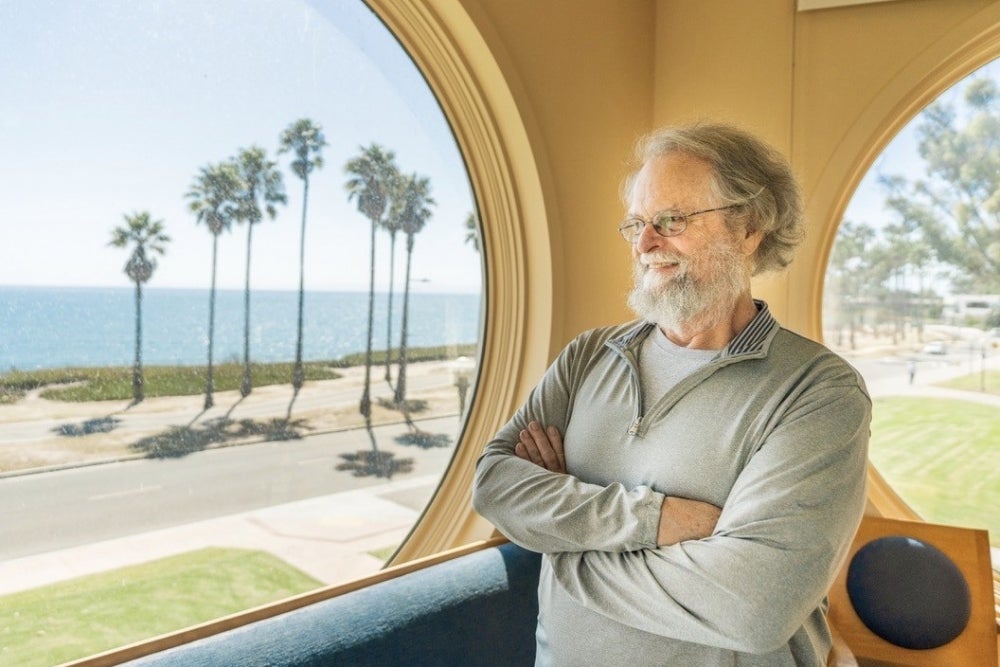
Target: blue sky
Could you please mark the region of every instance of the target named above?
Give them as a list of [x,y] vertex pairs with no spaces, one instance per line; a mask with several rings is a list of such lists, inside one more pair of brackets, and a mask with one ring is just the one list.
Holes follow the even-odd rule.
[[[145,210],[164,221],[172,242],[149,286],[154,287],[208,287],[212,236],[188,212],[184,196],[201,166],[228,158],[253,143],[264,147],[283,169],[289,202],[275,219],[254,227],[253,287],[291,290],[297,287],[302,184],[289,170],[289,155],[276,156],[279,133],[297,118],[309,117],[322,126],[329,146],[324,150],[325,167],[311,176],[306,261],[308,289],[367,289],[368,223],[346,199],[344,163],[373,141],[395,152],[400,170],[428,176],[437,206],[424,232],[417,237],[413,273],[416,288],[428,291],[479,291],[481,277],[480,258],[465,240],[464,220],[475,206],[460,154],[440,109],[411,61],[362,1],[177,0],[0,0],[0,170],[4,175],[0,205],[0,285],[129,285],[122,271],[127,252],[106,246],[112,228],[122,223],[122,214]],[[238,227],[220,238],[219,287],[243,287],[246,229]],[[387,280],[388,239],[381,234],[378,247],[381,282]],[[404,253],[401,241],[397,246],[399,277]]]
[[[158,287],[207,287],[209,279],[210,235],[187,210],[184,196],[200,166],[231,157],[239,148],[259,143],[275,158],[280,130],[302,116],[322,124],[326,135],[325,167],[311,178],[306,264],[308,289],[367,289],[368,225],[345,196],[343,164],[373,140],[394,151],[401,170],[429,176],[437,205],[425,231],[418,237],[414,265],[415,288],[430,291],[479,291],[481,283],[480,258],[465,241],[464,219],[475,206],[458,150],[436,102],[407,55],[360,0],[0,0],[0,209],[0,285],[129,285],[122,271],[126,252],[106,246],[111,232],[125,213],[146,210],[165,223],[172,242],[149,286]],[[295,289],[297,282],[301,182],[290,173],[288,155],[280,156],[289,202],[276,219],[255,227],[252,283],[256,288]],[[911,122],[877,159],[851,200],[845,218],[882,225],[888,218],[875,177],[879,174],[912,174],[918,165]],[[242,288],[246,229],[238,227],[220,239],[219,287]],[[388,239],[379,235],[380,288],[387,279]],[[981,72],[1000,79],[1000,65],[992,63]],[[399,247],[397,276],[401,275],[403,252]]]
[[[844,213],[844,219],[859,223],[866,223],[877,229],[898,220],[885,204],[885,194],[877,179],[882,176],[902,175],[911,180],[921,177],[924,166],[917,149],[918,138],[916,130],[921,121],[919,113],[905,125],[873,163],[853,195]],[[986,76],[1000,82],[1000,61],[994,61],[975,71],[944,92],[937,100],[950,104],[956,111],[958,122],[963,124],[966,120],[962,113],[968,111],[964,104],[964,91],[970,79]],[[941,294],[951,294],[951,287],[946,277],[948,267],[939,267],[936,278],[932,273],[933,288]],[[909,289],[919,289],[923,277],[915,274],[906,277]]]
[[[866,222],[879,228],[891,220],[891,214],[884,205],[884,193],[877,182],[878,176],[901,175],[911,178],[918,177],[922,169],[922,163],[917,152],[916,126],[921,122],[918,113],[893,139],[886,148],[875,160],[864,178],[853,195],[843,218],[857,222]],[[1000,61],[994,61],[979,69],[943,93],[938,99],[954,106],[961,112],[965,86],[969,79],[975,77],[989,77],[1000,82]]]

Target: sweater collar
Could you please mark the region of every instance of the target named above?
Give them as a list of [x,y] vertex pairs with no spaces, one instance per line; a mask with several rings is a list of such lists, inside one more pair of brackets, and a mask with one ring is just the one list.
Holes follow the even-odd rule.
[[[723,359],[741,356],[766,356],[770,341],[780,327],[778,323],[771,314],[767,305],[764,301],[755,299],[754,302],[758,310],[757,314],[751,321],[720,353],[718,358]],[[655,328],[655,323],[647,321],[641,321],[612,341],[621,347],[631,347],[645,339]]]

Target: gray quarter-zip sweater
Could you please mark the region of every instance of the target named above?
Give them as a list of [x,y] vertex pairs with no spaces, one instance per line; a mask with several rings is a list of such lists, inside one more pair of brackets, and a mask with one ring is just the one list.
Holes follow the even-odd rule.
[[[636,352],[655,325],[641,321],[582,333],[563,350],[524,404],[485,449],[477,463],[473,507],[514,542],[542,554],[536,660],[538,665],[824,665],[830,645],[825,596],[863,514],[871,403],[861,378],[851,366],[821,345],[782,328],[759,301],[757,316],[718,356],[658,398],[641,396]],[[656,542],[660,508],[666,495],[702,500],[724,508],[712,537],[658,548]],[[564,435],[567,474],[553,473],[513,455],[517,433],[533,420],[559,428]]]

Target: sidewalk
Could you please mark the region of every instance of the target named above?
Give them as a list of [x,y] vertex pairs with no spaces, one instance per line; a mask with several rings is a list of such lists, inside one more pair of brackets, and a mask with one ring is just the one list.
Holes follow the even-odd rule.
[[431,474],[261,509],[244,513],[48,553],[0,562],[0,596],[69,579],[213,546],[265,550],[326,584],[334,584],[370,574],[383,567],[383,561],[371,555],[370,551],[395,547],[403,541],[436,488],[441,477]]

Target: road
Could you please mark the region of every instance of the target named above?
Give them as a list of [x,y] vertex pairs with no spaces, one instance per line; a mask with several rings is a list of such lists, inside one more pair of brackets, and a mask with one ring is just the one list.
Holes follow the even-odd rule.
[[[335,471],[341,454],[369,449],[370,442],[364,429],[311,435],[302,439],[211,449],[172,459],[139,459],[0,479],[0,561],[56,550],[324,495],[386,482],[384,478],[353,476],[350,471]],[[425,450],[396,444],[394,438],[405,431],[403,424],[375,428],[380,448],[414,460],[414,474],[442,473],[454,448],[444,447]],[[419,421],[421,429],[454,437],[459,424],[456,416]]]
[[[873,396],[892,395],[902,393],[939,393],[932,385],[953,378],[981,372],[985,364],[985,369],[994,370],[1000,368],[1000,355],[994,354],[983,360],[978,354],[972,355],[967,351],[958,351],[947,354],[903,353],[872,357],[847,358],[855,366],[865,379],[868,389]],[[908,364],[912,361],[916,366],[913,386],[909,385]],[[964,397],[967,400],[976,400],[977,394],[967,392]],[[992,401],[989,395],[985,395],[986,401]]]

